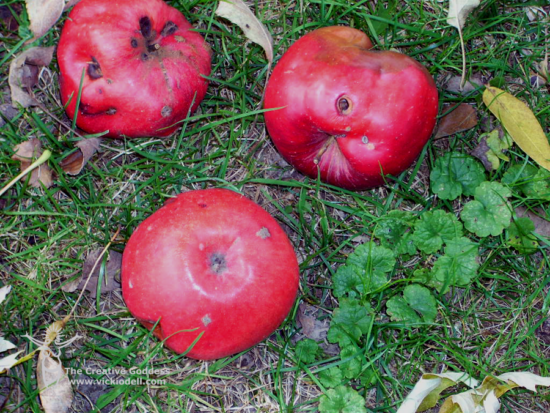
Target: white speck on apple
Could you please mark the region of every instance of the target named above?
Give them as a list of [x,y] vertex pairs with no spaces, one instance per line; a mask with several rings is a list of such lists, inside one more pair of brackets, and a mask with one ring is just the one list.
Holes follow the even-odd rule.
[[212,320],[209,315],[210,314],[206,314],[202,319],[203,320],[201,320],[205,327],[212,322]]
[[133,284],[131,278],[129,281],[129,288],[133,288]]
[[205,247],[203,243],[200,243],[199,246],[199,250],[202,251],[203,251]]
[[269,238],[271,236],[270,232],[267,227],[263,227],[256,233],[256,237],[257,236],[263,239]]

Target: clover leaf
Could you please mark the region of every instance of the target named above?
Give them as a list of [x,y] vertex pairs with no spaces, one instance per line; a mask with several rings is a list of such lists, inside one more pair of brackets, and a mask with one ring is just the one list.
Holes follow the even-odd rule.
[[396,261],[395,255],[390,249],[377,245],[372,242],[358,246],[354,252],[350,254],[344,265],[339,267],[333,279],[334,289],[334,295],[339,298],[347,295],[352,298],[362,294],[367,294],[384,286],[388,282],[387,273],[394,268]]
[[405,288],[402,296],[395,296],[388,300],[387,305],[387,311],[393,321],[401,321],[411,323],[425,322],[430,323],[434,322],[437,312],[436,300],[428,289],[418,284],[412,284]]
[[366,413],[365,400],[357,391],[350,387],[341,385],[333,389],[328,390],[325,395],[321,396],[320,400],[319,409],[320,413]]
[[462,236],[462,225],[454,215],[441,210],[437,210],[432,212],[427,212],[422,215],[420,220],[415,224],[415,231],[413,235],[413,240],[418,249],[425,253],[431,254],[439,250],[447,240]]
[[327,337],[331,343],[338,343],[343,347],[359,340],[361,336],[369,331],[372,320],[372,311],[369,304],[361,304],[357,299],[345,298],[340,301],[339,307],[334,310]]
[[418,218],[410,211],[392,210],[380,218],[374,231],[374,236],[379,239],[382,245],[391,249],[398,255],[412,255],[416,253],[416,248],[412,240],[412,229]]
[[467,203],[464,207],[461,214],[461,218],[467,230],[474,233],[479,237],[486,237],[489,235],[498,236],[510,225],[511,215],[511,208],[507,201],[511,194],[510,189],[497,182],[482,182],[476,189],[474,195],[474,200]]
[[508,229],[507,234],[508,235],[507,240],[508,244],[522,254],[531,254],[535,252],[539,246],[537,239],[533,234],[535,227],[534,223],[528,217],[522,217],[513,221]]
[[472,156],[457,152],[449,152],[436,160],[434,167],[430,174],[431,190],[442,199],[453,200],[459,197],[460,195],[471,196],[478,185],[485,180],[485,174],[483,166]]

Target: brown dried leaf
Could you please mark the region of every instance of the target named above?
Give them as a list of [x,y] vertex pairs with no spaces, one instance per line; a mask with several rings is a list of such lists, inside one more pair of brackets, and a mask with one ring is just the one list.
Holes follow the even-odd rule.
[[41,37],[48,32],[50,28],[54,26],[61,16],[65,5],[65,0],[25,0],[28,15],[30,22],[30,29],[35,36],[28,42],[32,42]]
[[306,337],[316,341],[321,341],[326,337],[328,329],[328,322],[321,320],[317,319],[318,308],[302,303],[299,306],[297,314],[297,320],[301,326],[302,332]]
[[[35,138],[28,139],[29,140],[15,146],[14,149],[15,153],[11,158],[17,161],[20,161],[20,170],[22,171],[29,167],[34,160],[39,157],[42,153],[41,143],[39,139]],[[43,186],[49,188],[53,183],[52,172],[49,166],[45,163],[32,170],[29,183],[32,187],[39,187]]]
[[515,209],[516,214],[519,218],[526,217],[530,219],[534,223],[535,227],[535,233],[536,233],[542,236],[550,238],[550,221],[540,217],[546,215],[542,209],[535,209],[536,213],[524,207],[519,207]]
[[45,48],[39,47],[34,47],[26,50],[14,59],[10,64],[9,77],[9,83],[11,91],[12,102],[14,105],[18,103],[25,108],[32,106],[36,106],[38,102],[32,95],[32,89],[38,82],[38,75],[40,66],[48,66],[52,59],[55,46]]
[[449,106],[443,109],[444,113],[451,109],[453,111],[444,116],[440,121],[435,137],[436,139],[455,134],[472,128],[476,126],[478,122],[476,111],[471,105],[464,103],[453,107]]
[[79,141],[74,145],[79,149],[66,157],[59,164],[62,169],[69,175],[78,175],[89,160],[99,149],[101,142],[101,138],[89,138]]
[[63,413],[68,412],[73,401],[74,395],[68,375],[60,362],[52,357],[51,351],[47,349],[39,351],[38,363],[36,372],[38,388],[40,392],[40,397],[43,409],[47,413]]
[[[105,271],[103,275],[103,282],[101,286],[101,293],[111,292],[120,288],[120,274],[122,262],[122,254],[115,251],[109,251],[107,261],[105,267]],[[88,254],[83,265],[83,276],[78,286],[78,290],[84,288],[87,279],[97,259],[102,253],[103,249],[95,249]],[[90,297],[95,298],[96,296],[99,277],[102,265],[99,263],[91,275],[85,289],[90,292]]]
[[466,81],[462,89],[461,86],[461,76],[454,76],[449,79],[446,85],[445,89],[452,92],[463,95],[466,95],[476,90],[479,86],[483,84],[483,83],[479,78],[475,77],[470,78],[470,80]]

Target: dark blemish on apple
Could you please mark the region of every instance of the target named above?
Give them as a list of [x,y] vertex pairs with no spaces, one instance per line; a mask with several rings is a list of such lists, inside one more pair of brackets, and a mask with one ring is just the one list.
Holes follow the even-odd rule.
[[103,94],[103,89],[102,88],[98,88],[97,90],[98,94]]
[[169,36],[173,34],[178,30],[178,26],[173,22],[172,21],[168,21],[163,28],[161,32],[161,36],[166,37],[164,36]]
[[225,255],[221,253],[213,253],[209,258],[209,264],[210,268],[215,274],[219,275],[224,272],[227,268],[227,264],[226,262]]
[[132,37],[130,44],[131,42],[131,46],[132,48],[136,48],[138,47],[138,43],[137,39],[133,38]]
[[117,111],[116,108],[110,108],[104,113],[108,115],[112,115],[116,114]]
[[201,208],[206,208],[207,206],[207,204],[205,203],[200,203],[197,205]]
[[363,144],[368,144],[369,142],[369,140],[367,136],[366,135],[361,138]]
[[342,96],[338,99],[336,104],[338,112],[343,115],[347,115],[351,113],[353,109],[353,105],[351,100],[348,96],[344,95],[345,96]]
[[92,56],[91,58],[92,62],[88,64],[87,71],[88,76],[93,79],[95,80],[103,77],[103,76],[100,65],[96,58]]
[[141,56],[141,60],[144,61],[144,62],[149,60],[150,58],[150,56],[146,53],[142,53]]
[[153,43],[155,44],[148,44],[147,47],[147,51],[150,52],[154,52],[160,49],[160,45],[157,43]]
[[202,321],[202,322],[205,327],[212,322],[212,320],[208,314],[204,316],[201,321]]
[[152,28],[152,23],[149,17],[145,16],[140,18],[139,23],[141,34],[147,39],[151,38]]
[[270,237],[271,236],[270,232],[267,227],[262,227],[256,234],[256,236],[260,237],[261,239],[265,239]]
[[164,106],[161,111],[161,113],[162,117],[166,117],[171,115],[172,113],[172,108],[168,106]]

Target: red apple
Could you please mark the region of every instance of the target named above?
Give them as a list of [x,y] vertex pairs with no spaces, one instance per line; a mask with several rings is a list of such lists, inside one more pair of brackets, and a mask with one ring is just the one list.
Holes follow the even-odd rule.
[[123,297],[131,313],[145,326],[150,329],[160,320],[154,332],[157,337],[165,341],[166,346],[178,353],[188,352],[187,357],[206,360],[224,357],[244,350],[267,338],[282,322],[292,307],[297,293],[299,272],[296,256],[287,236],[273,217],[258,205],[241,195],[225,189],[208,189],[184,193],[173,199],[140,224],[129,240],[123,254],[122,273]]
[[210,48],[179,11],[160,0],[82,0],[72,10],[63,28],[57,53],[60,70],[60,86],[62,102],[71,118],[75,116],[79,88],[83,77],[81,98],[77,118],[77,126],[90,133],[109,131],[107,136],[120,137],[167,136],[176,130],[180,121],[186,117],[189,111],[194,111],[205,96],[208,81],[203,77],[210,74]]
[[347,27],[326,27],[307,34],[292,45],[276,65],[267,86],[265,97],[265,109],[276,109],[265,113],[266,126],[276,146],[284,158],[302,173],[330,184],[353,190],[365,189],[384,184],[384,174],[397,175],[409,167],[418,156],[431,135],[435,124],[438,107],[438,94],[433,78],[421,64],[406,55],[391,51],[373,51],[371,42],[363,32]]

